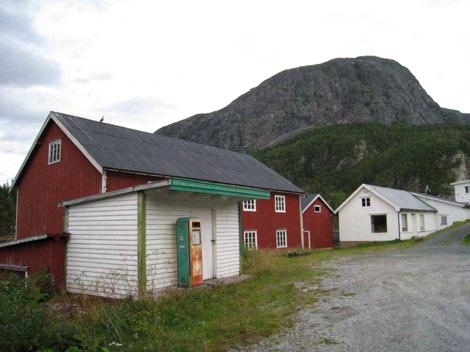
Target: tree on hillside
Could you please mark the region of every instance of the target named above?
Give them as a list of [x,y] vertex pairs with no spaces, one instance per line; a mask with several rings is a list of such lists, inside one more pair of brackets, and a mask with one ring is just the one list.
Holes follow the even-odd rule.
[[10,187],[8,183],[0,186],[0,241],[8,238],[15,233],[15,221],[16,197],[14,192],[9,192]]

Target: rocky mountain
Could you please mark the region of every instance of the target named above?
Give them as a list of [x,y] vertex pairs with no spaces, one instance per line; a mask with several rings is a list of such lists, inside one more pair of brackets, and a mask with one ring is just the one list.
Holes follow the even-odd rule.
[[459,123],[470,122],[470,114],[464,114],[459,111],[441,108],[426,92],[408,69],[395,61],[371,56],[353,58],[339,58],[320,64],[295,68],[280,72],[238,98],[223,109],[210,113],[196,115],[159,129],[157,133],[238,151],[251,152],[289,139],[308,128],[334,124],[344,124],[373,122],[387,124],[398,122],[406,122],[413,125],[439,124],[452,122]]

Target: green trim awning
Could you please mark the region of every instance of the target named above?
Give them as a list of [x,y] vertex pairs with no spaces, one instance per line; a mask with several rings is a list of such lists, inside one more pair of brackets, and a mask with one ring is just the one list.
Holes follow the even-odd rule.
[[233,185],[222,184],[196,180],[176,178],[171,178],[170,186],[170,190],[175,191],[179,191],[194,192],[233,197],[252,199],[270,199],[270,192],[266,190]]

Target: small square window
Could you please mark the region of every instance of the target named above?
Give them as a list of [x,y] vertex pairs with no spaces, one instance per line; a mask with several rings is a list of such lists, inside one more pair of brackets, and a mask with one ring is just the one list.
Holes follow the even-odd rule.
[[284,213],[286,212],[285,197],[286,196],[279,195],[275,195],[275,212],[280,212]]
[[248,211],[255,212],[256,210],[256,200],[245,200],[247,201],[243,201],[243,209],[244,211]]
[[321,213],[321,206],[319,205],[314,205],[314,212],[319,213]]
[[48,156],[48,164],[52,164],[60,162],[61,156],[61,140],[56,140],[49,143]]
[[363,197],[362,200],[362,207],[369,207],[371,203],[370,202],[370,197]]
[[285,230],[276,230],[276,247],[279,248],[287,248],[287,231]]
[[448,222],[447,215],[441,215],[440,218],[440,225],[443,226],[447,226]]
[[248,249],[257,249],[257,231],[255,230],[251,230],[249,231],[244,231],[244,246]]

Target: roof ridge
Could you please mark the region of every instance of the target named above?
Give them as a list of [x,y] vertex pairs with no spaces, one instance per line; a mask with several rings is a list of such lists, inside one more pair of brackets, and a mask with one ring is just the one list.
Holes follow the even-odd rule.
[[[103,124],[117,128],[128,130],[140,133],[150,135],[148,136],[163,138],[171,140],[175,140],[181,142],[187,143],[189,144],[202,146],[231,153],[252,157],[254,159],[259,162],[260,161],[249,154],[244,153],[205,144],[189,141],[180,138],[163,135],[127,127],[105,122],[101,122],[92,119],[60,112],[56,111],[51,111],[51,113],[58,114],[68,117],[78,119],[89,121],[98,124]],[[104,133],[94,131],[93,132],[102,134]],[[151,144],[150,142],[146,144]]]

